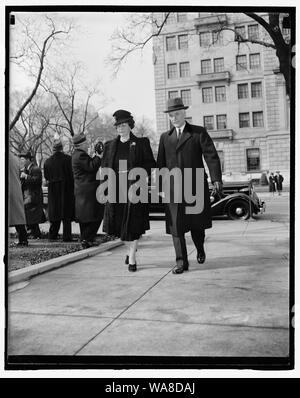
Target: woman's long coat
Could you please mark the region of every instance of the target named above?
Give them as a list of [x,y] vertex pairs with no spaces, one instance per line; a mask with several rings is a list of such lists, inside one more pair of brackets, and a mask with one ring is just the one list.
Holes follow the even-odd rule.
[[24,207],[23,197],[20,178],[20,168],[19,159],[9,151],[9,186],[8,209],[8,214],[9,226],[22,225],[26,224],[25,212]]
[[[190,185],[194,194],[196,193],[196,178],[195,169],[204,169],[203,156],[208,167],[212,183],[218,181],[222,182],[222,175],[219,157],[212,140],[204,127],[193,125],[186,122],[185,128],[178,143],[177,138],[177,133],[175,127],[161,135],[158,152],[157,165],[159,169],[165,167],[170,170],[176,167],[180,169],[183,175],[185,169],[189,168],[192,169],[192,179]],[[176,203],[172,198],[166,206],[166,232],[173,235],[177,236],[194,229],[206,229],[212,227],[210,196],[206,173],[204,171],[204,183],[201,187],[201,191],[204,192],[204,207],[202,212],[195,214],[186,214],[187,204],[184,199],[184,195],[182,195],[183,199],[182,203]],[[171,183],[171,199],[174,187]],[[182,188],[185,182],[183,177]]]
[[96,156],[93,158],[89,156],[86,152],[81,149],[75,149],[72,155],[72,165],[74,180],[75,208],[75,219],[80,223],[87,223],[91,222],[102,221],[103,217],[104,206],[99,203],[96,198],[96,192],[99,185],[99,181],[96,177],[98,171],[102,160]]
[[60,151],[58,151],[45,161],[44,168],[44,176],[48,183],[48,217],[50,222],[65,220],[74,220],[75,205],[74,190],[74,185],[71,156],[67,155]]
[[43,203],[42,180],[42,172],[40,168],[32,163],[30,163],[25,169],[24,171],[27,175],[27,179],[23,178],[21,179],[25,210],[26,220],[27,225],[37,224],[45,222],[46,220],[43,209]]
[[[130,134],[128,170],[129,171],[137,167],[145,169],[149,177],[152,169],[150,168],[155,168],[156,165],[150,145],[149,139],[145,137],[140,138],[131,133]],[[135,234],[140,235],[150,228],[149,219],[149,203],[132,203],[129,199],[125,205],[127,215],[125,223],[126,225],[125,230]],[[115,155],[120,137],[119,137],[105,143],[101,168],[108,168],[113,169]],[[103,231],[109,234],[114,233],[114,221],[115,217],[114,204],[107,201],[105,205],[103,227]],[[136,181],[128,181],[128,190],[132,184]]]

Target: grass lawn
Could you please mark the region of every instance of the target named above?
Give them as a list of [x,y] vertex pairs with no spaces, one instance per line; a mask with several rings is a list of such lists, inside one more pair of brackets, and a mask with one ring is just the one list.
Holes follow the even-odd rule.
[[[77,251],[82,250],[82,247],[79,240],[79,236],[73,235],[74,242],[64,242],[60,239],[56,241],[49,241],[43,234],[42,239],[28,239],[29,244],[28,247],[16,247],[17,239],[13,233],[9,239],[7,255],[8,261],[8,272],[23,268],[35,264],[39,263]],[[101,234],[96,237],[97,245],[115,239],[115,237],[109,235]]]

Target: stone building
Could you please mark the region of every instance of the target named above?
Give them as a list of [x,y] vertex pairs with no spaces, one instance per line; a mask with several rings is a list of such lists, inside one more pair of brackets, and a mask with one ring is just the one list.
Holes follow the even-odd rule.
[[[287,182],[289,181],[290,159],[289,103],[286,93],[284,77],[279,73],[279,63],[274,49],[257,44],[240,42],[239,37],[256,39],[270,42],[270,38],[261,26],[252,19],[241,13],[171,13],[160,35],[153,40],[153,59],[155,78],[156,111],[157,129],[159,135],[170,127],[168,116],[163,112],[168,98],[181,95],[185,104],[189,106],[186,112],[187,120],[194,124],[205,126],[214,141],[222,162],[223,180],[228,181],[239,179],[259,179],[264,171],[275,172],[279,170]],[[154,13],[154,17],[160,22],[165,18],[165,13]]]

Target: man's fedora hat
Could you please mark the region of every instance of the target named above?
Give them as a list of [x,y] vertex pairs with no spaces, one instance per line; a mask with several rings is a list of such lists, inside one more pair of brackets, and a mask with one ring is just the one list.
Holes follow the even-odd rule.
[[81,133],[73,136],[73,140],[74,146],[76,146],[84,142],[85,140],[86,142],[86,137],[84,133]]
[[33,156],[30,151],[23,151],[19,153],[18,156],[19,157],[20,157],[31,160],[33,159]]
[[182,109],[186,109],[189,107],[184,105],[181,98],[179,97],[175,97],[177,98],[172,98],[167,101],[167,110],[164,111],[164,113],[167,113]]

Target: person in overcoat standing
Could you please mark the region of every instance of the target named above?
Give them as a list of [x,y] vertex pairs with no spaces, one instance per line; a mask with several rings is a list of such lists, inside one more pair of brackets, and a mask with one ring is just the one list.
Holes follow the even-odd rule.
[[48,188],[48,216],[50,224],[49,235],[50,240],[57,240],[61,221],[63,222],[63,241],[72,241],[72,236],[71,223],[75,215],[75,208],[74,185],[71,156],[68,155],[63,152],[63,146],[60,139],[55,139],[53,143],[53,155],[46,160],[44,164],[44,175]]
[[15,226],[18,236],[18,241],[17,246],[28,246],[27,232],[25,227],[26,221],[22,191],[20,177],[20,163],[18,158],[11,152],[9,152],[9,178],[8,183],[9,187],[8,206],[8,214],[9,226]]
[[278,195],[282,195],[281,194],[283,188],[283,184],[282,184],[284,179],[282,175],[281,176],[280,171],[276,171],[276,174],[274,178],[275,179],[276,187],[278,194]]
[[276,192],[275,177],[273,172],[271,172],[269,178],[269,192],[271,192],[274,197],[275,190]]
[[[175,168],[179,168],[183,174],[184,170],[188,168],[192,170],[192,174],[191,185],[194,192],[196,182],[195,178],[196,174],[196,169],[204,169],[203,156],[208,167],[212,183],[214,184],[214,190],[220,194],[222,193],[222,175],[219,157],[212,140],[205,128],[190,124],[185,121],[185,110],[189,107],[184,105],[181,98],[168,99],[167,108],[165,111],[168,115],[173,127],[168,131],[162,134],[160,138],[157,161],[157,167],[160,169],[165,167],[170,170]],[[187,203],[183,199],[181,203],[177,203],[171,196],[169,203],[166,203],[166,232],[172,235],[176,258],[176,265],[173,269],[173,274],[180,274],[189,269],[189,265],[185,237],[186,232],[191,231],[191,236],[197,250],[197,261],[201,264],[205,262],[206,256],[204,248],[205,229],[212,227],[211,211],[209,190],[206,173],[204,173],[204,182],[201,188],[204,192],[204,204],[203,211],[197,214],[187,214]]]
[[95,239],[103,218],[104,206],[97,201],[96,192],[99,185],[99,180],[95,179],[101,163],[101,155],[96,152],[94,157],[91,157],[88,153],[88,145],[85,134],[81,133],[73,137],[73,141],[75,150],[72,155],[72,167],[74,179],[75,209],[75,218],[77,222],[79,222],[81,238],[81,243],[83,248],[88,248],[95,245]]
[[44,223],[46,220],[43,208],[42,176],[42,171],[33,161],[33,157],[29,150],[28,152],[19,153],[21,167],[20,172],[20,176],[22,188],[25,211],[27,228],[29,235],[36,239],[41,238],[41,232],[39,226],[40,223]]
[[[148,137],[137,137],[132,133],[135,123],[133,118],[130,112],[121,109],[116,111],[113,115],[117,134],[116,138],[105,143],[101,168],[108,168],[114,171],[116,176],[115,195],[115,202],[111,201],[106,201],[105,208],[103,226],[103,231],[116,236],[126,243],[127,249],[127,254],[125,259],[129,272],[135,272],[137,268],[136,259],[136,253],[140,237],[150,228],[149,219],[149,204],[141,201],[135,203],[131,199],[130,194],[130,190],[136,182],[135,180],[127,180],[128,175],[133,168],[142,168],[145,172],[145,178],[148,179],[151,172],[151,168],[155,168],[156,164]],[[120,176],[124,182],[124,175],[127,183],[123,184],[119,182]],[[148,182],[146,182],[147,187],[148,189]]]

